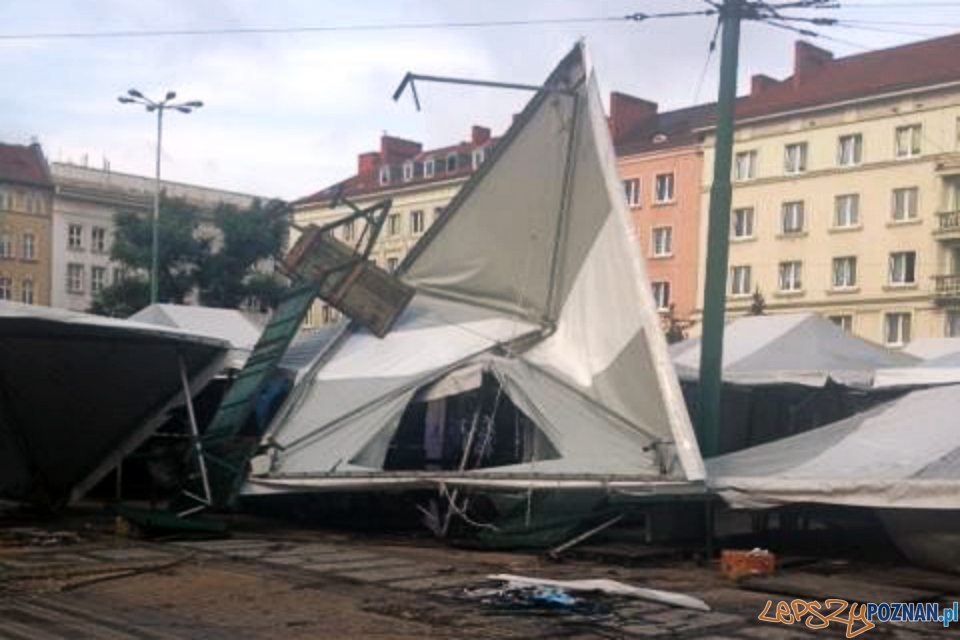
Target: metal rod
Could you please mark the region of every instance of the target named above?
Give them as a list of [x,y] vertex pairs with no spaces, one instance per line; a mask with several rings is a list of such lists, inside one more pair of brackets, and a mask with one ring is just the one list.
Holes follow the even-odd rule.
[[395,101],[399,100],[408,84],[412,85],[413,81],[422,81],[465,85],[517,90],[537,91],[546,90],[550,91],[569,92],[566,88],[554,88],[542,85],[535,85],[478,80],[419,74],[408,72],[392,96]]
[[181,381],[186,405],[191,433],[193,437],[195,454],[197,458],[201,476],[205,500],[202,501],[208,506],[212,504],[212,495],[204,456],[202,443],[199,436],[199,432],[194,410],[190,388],[186,371],[185,363],[182,354],[178,358]]
[[701,453],[704,458],[716,455],[718,451],[721,403],[723,339],[730,229],[731,177],[739,41],[742,0],[725,0],[720,15],[723,30],[722,39],[720,81],[717,108],[717,126],[713,181],[711,188],[708,230],[700,364],[698,434]]
[[558,559],[563,552],[598,533],[608,528],[623,519],[624,514],[620,514],[590,530],[589,530],[558,546],[548,552],[548,556],[552,559]]
[[152,228],[151,270],[150,283],[150,304],[156,304],[158,300],[158,280],[159,226],[159,207],[161,183],[161,158],[162,136],[162,117],[164,109],[162,105],[156,109],[157,113],[156,171],[155,177]]

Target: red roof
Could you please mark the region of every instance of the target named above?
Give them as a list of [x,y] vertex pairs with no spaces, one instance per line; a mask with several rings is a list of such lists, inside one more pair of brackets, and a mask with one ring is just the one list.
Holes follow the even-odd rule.
[[[737,118],[753,117],[867,97],[876,94],[912,89],[960,80],[960,33],[934,39],[817,63],[806,69],[795,63],[795,73],[782,81],[767,83],[766,88],[741,101],[737,109]],[[803,57],[802,50],[815,49],[810,45],[798,41],[797,56]]]
[[0,181],[11,182],[51,188],[53,184],[45,157],[39,144],[27,145],[9,145],[0,143]]
[[625,133],[615,144],[617,156],[627,156],[696,144],[700,143],[700,135],[694,130],[706,125],[713,118],[715,105],[711,103],[657,114],[641,123],[638,127]]

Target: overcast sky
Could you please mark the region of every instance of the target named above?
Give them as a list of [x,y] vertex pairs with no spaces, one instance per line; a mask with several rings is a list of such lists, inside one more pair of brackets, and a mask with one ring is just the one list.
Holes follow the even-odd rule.
[[[423,142],[429,148],[464,140],[472,124],[484,124],[501,133],[529,94],[442,85],[420,86],[423,112],[416,112],[409,97],[395,104],[390,97],[406,71],[538,84],[580,36],[586,38],[605,94],[614,89],[654,100],[665,110],[715,99],[718,55],[713,57],[698,96],[697,91],[715,19],[698,17],[643,22],[613,22],[419,30],[115,39],[0,40],[0,140],[19,144],[38,137],[50,159],[100,165],[106,157],[114,170],[152,175],[156,119],[138,107],[120,105],[115,98],[133,86],[156,98],[172,88],[185,100],[202,99],[207,105],[193,115],[169,114],[164,127],[163,168],[165,178],[287,199],[305,196],[355,172],[357,153],[376,149],[382,131]],[[705,8],[700,0],[444,0],[83,0],[6,0],[0,35],[58,32],[353,25],[594,17]],[[850,42],[813,41],[843,55],[960,31],[960,1],[858,0],[838,10],[798,13],[872,22],[863,30],[817,27],[817,31]],[[753,72],[782,77],[791,72],[794,33],[747,23],[742,34],[740,85],[744,91]]]

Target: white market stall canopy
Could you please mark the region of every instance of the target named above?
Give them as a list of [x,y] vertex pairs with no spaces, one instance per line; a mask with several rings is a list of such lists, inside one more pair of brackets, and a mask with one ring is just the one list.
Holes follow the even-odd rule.
[[944,337],[942,338],[919,338],[910,342],[903,348],[903,352],[916,357],[926,360],[936,359],[947,355],[960,352],[960,337]]
[[911,367],[903,368],[884,369],[877,371],[874,386],[878,388],[897,387],[913,387],[960,384],[960,352],[955,352],[935,358],[922,361]]
[[167,304],[163,303],[148,306],[131,316],[128,320],[154,325],[186,330],[198,334],[225,340],[231,344],[231,350],[224,365],[228,368],[241,369],[259,339],[262,328],[239,310],[186,305]]
[[[400,279],[417,289],[413,300],[383,340],[352,325],[296,387],[263,441],[271,453],[256,460],[245,490],[248,494],[341,488],[368,490],[375,486],[478,485],[488,487],[602,487],[620,483],[702,488],[702,462],[662,333],[620,181],[597,84],[583,45],[577,45],[556,69],[493,150],[491,154],[400,267]],[[385,456],[405,411],[413,400],[470,388],[484,377],[496,380],[503,393],[535,426],[537,440],[553,454],[509,465],[446,471],[384,471]]]
[[835,423],[796,436],[707,460],[708,485],[734,508],[768,508],[794,503],[816,503],[879,508],[960,509],[960,394],[952,386],[911,392],[901,398]]
[[[917,358],[890,350],[847,333],[830,321],[815,313],[798,313],[741,317],[725,326],[722,374],[725,383],[744,385],[794,384],[821,388],[830,381],[846,386],[865,388],[872,386],[876,369],[908,367],[918,362]],[[695,382],[699,379],[700,337],[688,339],[672,346],[670,351],[680,380]]]
[[0,302],[0,498],[55,504],[79,498],[160,425],[169,410],[183,402],[184,376],[193,395],[221,369],[228,343],[189,332],[51,308]]

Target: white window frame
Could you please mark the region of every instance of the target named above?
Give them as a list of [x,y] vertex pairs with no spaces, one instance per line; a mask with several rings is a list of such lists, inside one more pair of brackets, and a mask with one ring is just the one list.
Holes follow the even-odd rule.
[[730,295],[735,296],[745,296],[751,294],[752,268],[748,265],[735,265],[730,267]]
[[661,258],[673,256],[672,245],[672,226],[659,226],[651,229],[651,255],[656,258]]
[[30,232],[24,232],[22,240],[22,248],[23,252],[22,259],[27,260],[36,260],[36,237],[34,233]]
[[831,285],[833,290],[848,290],[857,288],[857,260],[856,256],[839,256],[832,259]]
[[833,224],[833,228],[838,229],[846,229],[860,227],[859,204],[859,194],[843,194],[835,197],[835,202]]
[[751,180],[756,178],[756,174],[758,153],[757,150],[750,150],[736,153],[734,165],[734,181],[744,181]]
[[415,171],[414,170],[414,163],[412,160],[404,161],[402,168],[403,176],[403,181],[406,182],[413,180]]
[[896,347],[905,345],[910,341],[912,330],[912,314],[908,312],[889,312],[884,314],[883,332],[884,330],[883,341],[886,346]]
[[67,292],[73,294],[80,294],[84,292],[84,265],[79,263],[69,263],[67,266]]
[[425,230],[425,218],[423,210],[414,210],[410,212],[410,230],[413,235],[417,235],[422,234]]
[[631,178],[623,180],[623,184],[627,202],[630,207],[640,207],[640,197],[641,193],[640,188],[640,178]]
[[778,290],[782,293],[794,293],[803,291],[802,275],[802,262],[796,260],[780,262],[778,268]]
[[859,166],[862,162],[863,146],[863,137],[861,133],[841,135],[838,139],[837,156],[837,165],[841,167]]
[[390,174],[390,165],[384,165],[380,167],[379,174],[379,183],[382,187],[390,184],[391,175]]
[[835,314],[833,315],[829,315],[827,318],[845,332],[852,333],[853,329],[853,314]]
[[400,213],[393,213],[388,216],[388,235],[391,237],[399,236],[401,233],[401,217]]
[[435,174],[435,158],[429,157],[424,160],[424,178],[433,178]]
[[784,202],[781,207],[781,214],[780,227],[782,235],[795,235],[802,234],[805,229],[805,203],[801,200]]
[[101,254],[106,253],[106,240],[107,230],[103,227],[95,226],[91,228],[91,250],[92,252]]
[[668,311],[670,306],[671,287],[669,281],[656,281],[651,284],[652,293],[658,311]]
[[11,277],[7,276],[0,276],[0,300],[13,301],[13,281]]
[[891,221],[895,223],[912,221],[917,219],[919,214],[919,187],[904,187],[892,189],[891,200]]
[[807,171],[808,143],[806,142],[792,143],[786,144],[784,148],[784,173],[788,175],[794,175],[801,174]]
[[485,147],[474,148],[471,155],[472,165],[472,170],[477,170],[480,166],[485,160]]
[[15,252],[15,235],[10,232],[0,233],[0,259],[13,259],[16,257]]
[[[755,237],[755,211],[754,207],[739,207],[732,210],[731,221],[731,238],[741,240]],[[744,233],[739,233],[741,225],[743,228]],[[739,224],[742,218],[745,222],[743,225]]]
[[667,173],[656,174],[654,182],[654,200],[656,204],[663,204],[675,202],[675,176],[674,172],[665,172]]
[[895,159],[908,159],[917,157],[922,154],[922,125],[918,123],[914,124],[897,127],[895,131]]
[[[96,294],[103,290],[106,287],[107,271],[105,267],[97,266],[92,266],[90,273],[90,290],[92,294]],[[99,274],[99,279],[97,276]]]
[[68,224],[68,249],[73,250],[83,250],[83,226],[78,224]]
[[32,279],[26,277],[21,284],[21,303],[30,305],[34,304],[34,284]]
[[890,252],[888,262],[888,286],[910,286],[915,285],[917,281],[916,266],[916,251]]

